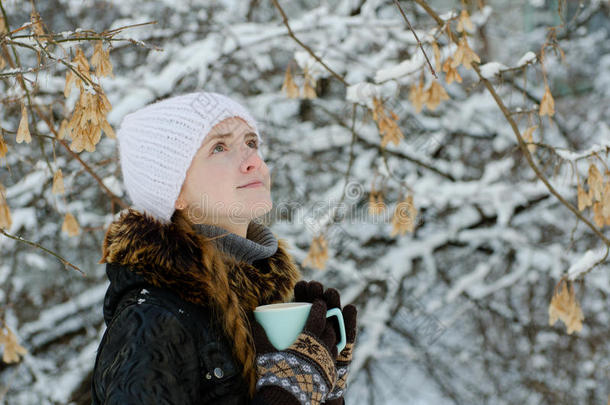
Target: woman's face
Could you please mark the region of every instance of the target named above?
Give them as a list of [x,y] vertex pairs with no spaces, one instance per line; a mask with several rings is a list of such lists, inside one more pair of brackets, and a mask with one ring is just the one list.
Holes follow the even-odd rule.
[[186,209],[187,216],[195,223],[202,223],[218,225],[234,232],[246,229],[251,219],[264,215],[272,209],[272,203],[270,193],[270,178],[269,169],[259,154],[258,138],[251,127],[242,118],[232,117],[222,121],[212,128],[197,152],[188,170],[179,196],[176,202],[176,209]]

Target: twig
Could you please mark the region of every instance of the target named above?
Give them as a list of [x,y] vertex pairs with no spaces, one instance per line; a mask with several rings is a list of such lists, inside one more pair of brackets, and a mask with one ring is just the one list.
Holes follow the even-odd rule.
[[301,46],[317,61],[336,78],[340,81],[346,86],[350,86],[349,85],[344,78],[329,67],[305,44],[296,37],[288,23],[288,19],[282,8],[276,0],[272,0],[275,6],[278,10],[282,16],[284,25],[286,26],[290,36]]
[[398,8],[402,16],[406,22],[409,28],[412,32],[415,37],[418,44],[425,58],[431,72],[434,76],[437,80],[439,78],[438,77],[430,62],[428,57],[426,53],[423,48],[422,44],[417,35],[411,24],[399,3],[398,0],[394,0],[394,2]]
[[86,274],[78,267],[62,257],[56,253],[34,242],[25,239],[19,236],[12,235],[6,232],[4,229],[0,228],[0,233],[10,238],[30,245],[38,248],[56,257],[64,266],[68,266],[73,268],[78,271],[81,275],[86,276]]
[[143,23],[132,24],[116,28],[112,30],[106,31],[103,32],[112,33],[119,31],[121,31],[125,29],[130,28],[147,25],[150,24],[155,24],[157,23],[156,19],[155,21],[151,21]]

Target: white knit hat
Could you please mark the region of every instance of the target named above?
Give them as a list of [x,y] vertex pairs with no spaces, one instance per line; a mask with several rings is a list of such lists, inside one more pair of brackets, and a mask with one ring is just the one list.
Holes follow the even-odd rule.
[[254,129],[260,143],[262,143],[255,120],[241,104],[221,94],[209,92],[194,92],[165,99],[148,105],[124,117],[117,134],[119,142],[119,155],[125,187],[135,209],[149,214],[164,223],[169,223],[175,210],[175,203],[193,158],[211,129],[222,120],[232,117],[241,117]]

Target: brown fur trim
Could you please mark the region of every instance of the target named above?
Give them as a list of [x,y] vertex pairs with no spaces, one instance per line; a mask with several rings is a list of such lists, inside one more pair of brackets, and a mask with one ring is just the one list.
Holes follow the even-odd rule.
[[189,220],[177,210],[170,224],[164,224],[147,214],[130,208],[121,213],[119,219],[111,223],[105,235],[100,263],[115,263],[129,267],[152,285],[164,287],[176,293],[183,299],[199,305],[211,306],[223,326],[224,332],[234,343],[233,350],[235,358],[243,365],[243,374],[250,387],[250,394],[254,393],[256,380],[255,351],[248,321],[247,313],[259,305],[289,301],[292,297],[294,285],[300,277],[298,269],[287,251],[288,243],[282,239],[278,239],[278,248],[275,254],[267,259],[267,267],[264,272],[245,262],[239,261],[217,249],[213,241],[195,232]]

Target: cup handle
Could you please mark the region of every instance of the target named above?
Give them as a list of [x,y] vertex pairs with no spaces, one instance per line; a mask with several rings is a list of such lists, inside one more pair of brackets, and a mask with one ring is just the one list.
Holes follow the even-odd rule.
[[326,312],[326,317],[337,316],[339,325],[341,340],[337,345],[338,354],[345,348],[346,344],[346,335],[344,321],[342,313],[339,308],[332,308]]

